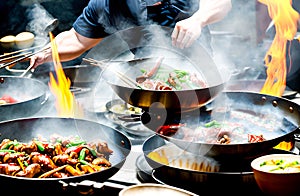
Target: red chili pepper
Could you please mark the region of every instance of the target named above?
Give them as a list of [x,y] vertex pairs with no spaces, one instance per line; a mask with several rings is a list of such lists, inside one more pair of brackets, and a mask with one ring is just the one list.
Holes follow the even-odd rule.
[[71,152],[74,152],[79,153],[83,147],[82,145],[78,146],[73,146],[66,149],[65,153],[67,153],[67,154]]
[[165,125],[161,126],[157,129],[157,133],[162,134],[160,135],[171,136],[177,132],[179,128],[183,127],[184,126],[186,125],[184,124],[172,124],[170,125]]

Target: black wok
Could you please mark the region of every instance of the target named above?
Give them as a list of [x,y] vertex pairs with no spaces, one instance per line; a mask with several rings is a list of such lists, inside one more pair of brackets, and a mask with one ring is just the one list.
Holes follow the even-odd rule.
[[[145,113],[142,114],[141,119],[144,125],[152,130],[158,135],[179,147],[195,154],[205,155],[222,159],[241,157],[251,157],[256,156],[272,148],[283,141],[294,142],[294,135],[299,131],[300,117],[300,106],[297,104],[287,99],[251,92],[224,92],[219,94],[211,105],[212,110],[208,112],[203,112],[198,115],[192,115],[180,116],[180,119],[168,119],[167,123],[161,120],[162,116],[152,115]],[[210,142],[198,140],[197,135],[191,136],[185,140],[185,133],[180,127],[172,125],[184,124],[194,130],[199,126],[203,126],[212,120],[232,122],[240,122],[245,129],[243,135],[251,134],[258,135],[262,134],[266,141],[250,143],[247,139],[239,142],[226,144],[219,144],[215,142]],[[166,128],[162,131],[162,124]]]
[[58,193],[62,194],[64,190],[61,181],[66,182],[64,183],[78,182],[85,180],[90,180],[99,182],[103,182],[118,172],[124,163],[131,149],[131,142],[126,136],[119,131],[96,122],[80,119],[48,117],[42,118],[35,118],[19,119],[0,123],[0,137],[2,141],[4,138],[16,139],[23,142],[28,142],[39,135],[40,135],[46,138],[55,133],[59,134],[66,137],[73,135],[73,137],[77,135],[88,142],[97,141],[97,140],[106,141],[109,147],[113,150],[113,153],[108,160],[112,163],[112,167],[102,171],[83,175],[65,178],[48,178],[50,179],[12,177],[7,175],[0,174],[1,183],[0,184],[1,190],[9,190],[9,192],[20,190],[21,193]]
[[[63,70],[67,78],[69,78],[71,82],[71,86],[74,87],[80,87],[85,88],[89,87],[90,88],[94,88],[100,76],[101,70],[101,68],[97,66],[91,65],[74,65],[72,66],[67,66],[63,67]],[[48,65],[46,66],[40,66],[38,67],[31,73],[33,78],[39,79],[47,84],[49,81],[49,74],[51,71],[54,75],[56,75],[53,67]]]
[[[121,63],[109,63],[108,69],[105,69],[102,75],[118,96],[126,102],[134,106],[141,108],[146,111],[155,110],[171,111],[177,113],[189,111],[196,109],[212,101],[224,88],[225,83],[229,78],[229,74],[225,71],[223,72],[219,70],[210,57],[201,47],[197,58],[193,57],[189,57],[175,52],[172,57],[165,57],[161,65],[161,67],[173,70],[174,69],[179,69],[188,71],[192,73],[197,73],[207,84],[208,88],[203,88],[188,90],[174,90],[170,91],[141,89],[137,87],[130,86],[123,82],[112,70],[116,70],[120,72],[133,80],[142,75],[141,69],[148,70],[148,71],[153,68],[158,58],[152,58],[141,60],[142,59],[128,61]],[[156,47],[158,48],[151,48],[156,51],[161,51],[161,55],[166,55],[169,51]]]
[[[226,91],[232,91],[239,92],[243,91],[250,92],[255,92],[259,93],[263,86],[265,82],[265,80],[263,79],[251,80],[245,79],[247,80],[241,80],[237,79],[239,80],[232,80],[228,81],[224,89]],[[295,97],[297,93],[298,92],[291,89],[288,87],[286,87],[286,88],[282,96],[282,97],[290,99]]]
[[[153,135],[144,141],[142,149],[146,161],[152,169],[152,176],[156,182],[170,185],[182,188],[191,191],[200,195],[211,195],[218,194],[224,195],[262,194],[256,184],[250,164],[252,159],[236,159],[229,161],[217,161],[212,158],[193,154],[183,150],[171,143],[156,135]],[[157,152],[168,160],[168,162],[162,162],[148,155],[152,152]],[[292,152],[273,149],[266,153],[282,153],[284,154]],[[214,167],[219,169],[214,171],[210,168],[214,168]]]
[[0,97],[7,95],[12,97],[18,101],[16,103],[0,105],[0,121],[6,120],[23,117],[27,117],[35,114],[41,109],[48,98],[48,87],[43,83],[38,80],[29,78],[18,77],[14,76],[0,76]]

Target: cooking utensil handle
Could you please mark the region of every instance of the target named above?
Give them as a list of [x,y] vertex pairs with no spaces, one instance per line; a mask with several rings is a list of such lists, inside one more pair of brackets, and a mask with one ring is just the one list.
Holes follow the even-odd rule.
[[34,55],[44,51],[50,48],[50,47],[51,46],[47,47],[32,53],[25,56],[17,59],[13,61],[6,63],[0,66],[0,69],[4,68],[13,64],[17,63],[30,57]]
[[126,122],[134,122],[141,121],[141,115],[139,114],[132,114],[130,115],[126,115],[118,116],[118,119]]
[[78,190],[83,189],[83,190],[88,187],[88,188],[92,188],[96,190],[98,189],[102,189],[104,187],[108,187],[114,189],[121,190],[128,187],[127,185],[119,184],[121,183],[109,182],[97,182],[88,180],[84,180],[80,182],[71,183],[73,182],[67,183],[63,181],[59,181],[65,189],[67,188],[71,189],[75,189],[74,188]]

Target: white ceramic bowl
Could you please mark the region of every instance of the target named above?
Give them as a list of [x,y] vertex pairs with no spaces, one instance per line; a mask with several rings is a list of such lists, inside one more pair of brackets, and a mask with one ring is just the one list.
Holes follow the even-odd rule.
[[193,193],[182,189],[167,185],[158,184],[152,183],[142,183],[144,184],[133,185],[121,190],[119,193],[119,196],[170,196],[168,195],[177,196],[195,196],[197,195]]
[[[262,156],[255,159],[251,162],[251,166],[253,170],[255,180],[262,192],[268,195],[300,195],[300,189],[299,185],[300,181],[300,156],[293,154],[271,154],[269,155]],[[291,168],[290,165],[294,165]]]
[[5,36],[0,39],[1,47],[5,49],[10,49],[14,48],[15,42],[15,38],[17,38],[13,35],[8,35],[6,36]]
[[16,36],[15,42],[16,46],[18,49],[22,49],[31,47],[34,43],[34,39],[35,37],[33,33],[29,32],[22,32],[17,35]]

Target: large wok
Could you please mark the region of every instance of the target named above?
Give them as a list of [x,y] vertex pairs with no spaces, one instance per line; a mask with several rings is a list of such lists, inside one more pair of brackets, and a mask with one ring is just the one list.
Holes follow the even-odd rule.
[[[134,106],[139,107],[146,111],[153,110],[171,111],[177,113],[189,111],[196,109],[210,102],[224,89],[225,83],[229,80],[230,74],[216,66],[213,60],[201,46],[194,48],[194,51],[199,51],[194,54],[185,54],[169,48],[163,48],[150,46],[146,48],[144,54],[148,52],[146,49],[155,51],[155,53],[146,58],[139,58],[136,60],[125,61],[121,63],[117,63],[113,60],[108,63],[108,68],[104,70],[102,77],[107,81],[117,95],[126,102]],[[114,74],[114,69],[133,80],[135,80],[138,76],[142,75],[141,70],[143,69],[148,71],[153,68],[157,60],[161,56],[165,57],[162,62],[161,67],[173,70],[174,69],[179,69],[188,71],[192,73],[196,73],[206,82],[209,87],[189,90],[174,90],[170,91],[141,89],[137,87],[130,86],[123,82],[118,75]]]
[[[100,63],[108,68],[103,71],[102,76],[117,95],[126,102],[134,106],[139,107],[147,111],[156,109],[165,111],[166,110],[178,113],[195,109],[200,107],[208,103],[214,99],[216,95],[224,89],[224,85],[229,79],[230,75],[225,66],[220,64],[216,65],[210,54],[200,42],[196,42],[190,47],[183,50],[173,46],[170,37],[172,32],[172,28],[164,27],[157,25],[149,25],[125,29],[105,38],[101,43],[95,47],[87,54],[85,58],[94,58],[100,54],[106,54],[97,60],[110,59],[106,64]],[[166,91],[144,90],[125,84],[110,68],[116,70],[122,74],[134,80],[141,75],[141,68],[147,68],[149,71],[155,64],[157,58],[162,56],[165,57],[162,63],[167,66],[192,72],[199,73],[208,84],[208,88],[189,90]],[[144,60],[135,60],[137,59],[146,59]]]
[[[224,89],[226,91],[233,91],[238,92],[242,91],[251,92],[255,92],[259,93],[263,86],[264,86],[265,80],[266,79],[258,79],[254,80],[244,79],[238,79],[234,80],[229,80]],[[298,92],[291,89],[288,87],[286,87],[282,97],[290,99],[295,97],[297,93]]]
[[[168,122],[161,121],[161,117],[150,113],[143,113],[140,119],[144,125],[152,130],[158,135],[170,142],[187,151],[200,155],[205,155],[222,159],[241,157],[254,157],[272,148],[283,141],[293,142],[295,133],[299,132],[300,116],[300,106],[297,104],[287,99],[253,92],[222,92],[211,104],[212,110],[193,115],[180,116],[180,120],[176,119],[167,119]],[[199,126],[204,126],[204,124],[213,120],[232,122],[240,122],[245,128],[244,135],[251,134],[258,135],[262,134],[266,140],[261,142],[248,142],[246,138],[244,142],[225,144],[210,143],[205,141],[195,141],[192,135],[188,140],[183,138],[185,133],[178,126],[172,126],[181,123],[195,130]],[[254,120],[263,123],[259,126]],[[269,122],[272,127],[266,127]],[[162,131],[161,126],[164,126],[164,131]]]
[[[232,195],[255,194],[261,195],[261,192],[256,184],[250,164],[252,159],[238,159],[222,161],[218,161],[210,157],[192,154],[179,148],[173,144],[156,135],[153,135],[145,140],[142,147],[145,160],[149,165],[152,170],[152,176],[156,182],[170,185],[182,188],[191,191],[200,195],[219,195],[228,194]],[[274,153],[292,153],[292,152],[273,149],[271,150],[265,154]],[[155,151],[163,159],[153,158],[156,156],[151,156],[149,155]]]
[[55,133],[59,134],[66,137],[68,136],[77,135],[88,142],[101,140],[102,141],[106,141],[109,147],[113,150],[113,153],[108,160],[112,163],[112,167],[102,171],[84,175],[65,178],[50,178],[52,179],[28,178],[14,177],[0,174],[1,183],[0,184],[1,190],[9,190],[9,192],[18,191],[21,193],[58,193],[62,194],[65,190],[61,181],[67,183],[76,182],[80,182],[84,180],[90,180],[99,182],[103,182],[118,172],[124,163],[131,149],[131,142],[126,136],[119,131],[96,122],[80,119],[67,118],[49,117],[42,118],[31,118],[19,119],[2,122],[0,124],[0,137],[2,141],[4,138],[16,139],[23,142],[28,142],[39,135],[40,135],[46,138]]
[[39,111],[47,100],[48,98],[48,87],[43,83],[38,80],[29,78],[18,77],[14,76],[0,76],[0,97],[7,95],[12,97],[18,101],[15,103],[0,105],[0,121],[7,120],[15,118],[25,117],[33,115]]

